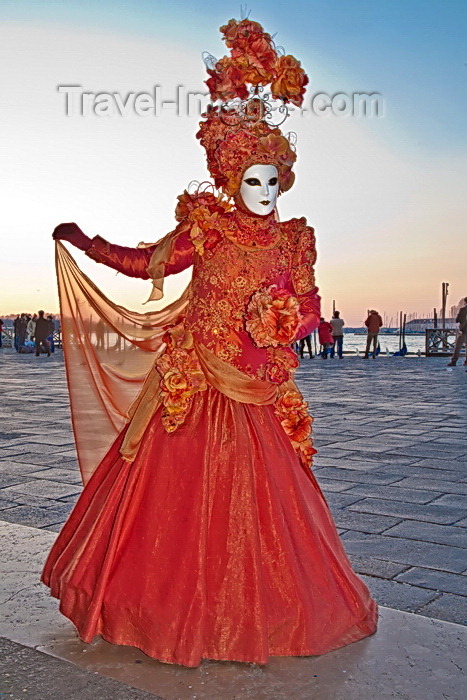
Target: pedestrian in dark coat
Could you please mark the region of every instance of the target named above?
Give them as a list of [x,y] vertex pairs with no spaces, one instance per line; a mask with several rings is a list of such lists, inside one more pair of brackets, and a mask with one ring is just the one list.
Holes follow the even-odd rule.
[[39,356],[42,347],[44,349],[48,356],[50,356],[50,346],[47,338],[50,334],[50,321],[44,317],[44,311],[40,310],[38,313],[38,317],[36,321],[35,330],[35,337],[34,335],[36,350],[35,355]]

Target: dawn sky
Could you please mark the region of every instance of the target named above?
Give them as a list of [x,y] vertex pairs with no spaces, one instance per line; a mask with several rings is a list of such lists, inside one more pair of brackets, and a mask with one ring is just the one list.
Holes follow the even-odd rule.
[[[440,282],[450,281],[449,307],[466,295],[467,147],[465,128],[467,109],[467,4],[463,1],[369,0],[291,2],[283,3],[252,2],[250,16],[276,37],[275,41],[299,59],[310,77],[308,100],[317,93],[379,93],[384,109],[382,117],[294,114],[282,128],[297,133],[296,185],[278,201],[281,219],[304,215],[316,229],[318,245],[317,279],[323,298],[323,314],[329,316],[334,298],[348,325],[360,325],[369,306],[394,317],[398,310],[423,313],[440,306]],[[177,116],[170,106],[156,116],[122,115],[65,115],[65,96],[56,87],[76,84],[89,93],[152,93],[158,84],[164,99],[174,99],[178,85],[194,93],[204,91],[205,71],[200,55],[204,49],[219,57],[226,53],[217,28],[240,13],[238,3],[166,2],[138,0],[131,2],[29,2],[21,0],[0,3],[1,145],[1,239],[0,314],[38,310],[58,311],[51,232],[61,221],[76,221],[89,236],[99,234],[114,242],[129,245],[156,240],[173,228],[176,198],[191,181],[208,179],[203,152],[195,138],[197,114]],[[148,282],[127,279],[97,265],[76,250],[76,261],[114,301],[141,311],[148,294]],[[186,282],[186,275],[169,285],[167,301],[174,297]]]

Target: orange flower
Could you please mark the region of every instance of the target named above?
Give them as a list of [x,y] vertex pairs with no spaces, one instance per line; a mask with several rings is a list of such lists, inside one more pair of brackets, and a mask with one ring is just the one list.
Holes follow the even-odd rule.
[[303,397],[299,391],[294,391],[289,389],[280,394],[275,404],[276,413],[282,417],[286,417],[290,414],[301,415],[307,414],[308,404],[304,401]]
[[242,46],[236,46],[231,53],[232,57],[243,74],[244,82],[254,85],[262,84],[265,85],[271,82],[274,77],[274,69],[277,58],[277,54],[271,45],[271,40],[267,38],[270,35],[251,34]]
[[223,57],[218,61],[213,69],[207,69],[209,77],[206,83],[213,101],[220,100],[224,101],[238,97],[245,100],[248,96],[248,91],[245,84],[244,72],[235,60],[229,57]]
[[276,62],[275,68],[276,78],[271,85],[271,92],[275,98],[281,98],[298,106],[302,105],[305,91],[305,87],[308,83],[308,78],[303,70],[299,61],[289,54],[284,56],[279,56]]
[[[280,192],[287,191],[292,186],[294,178],[290,171],[297,156],[277,127],[271,127],[264,119],[264,103],[257,99],[263,113],[255,115],[257,104],[251,99],[251,87],[257,95],[261,87],[270,85],[273,97],[301,106],[308,79],[299,62],[292,55],[278,56],[272,37],[257,23],[246,19],[239,21],[232,19],[220,29],[231,55],[223,57],[207,70],[209,77],[206,82],[214,102],[223,102],[222,108],[208,110],[197,136],[206,150],[209,169],[216,186],[231,196],[237,194],[241,183],[241,177],[245,169],[255,163],[275,164],[278,169]],[[229,140],[234,132],[250,130],[258,141],[247,149],[246,157],[238,151],[236,142]],[[244,114],[239,109],[225,103],[238,97],[247,103]],[[277,137],[277,141],[269,140],[260,145],[259,140],[272,134]],[[221,148],[228,141],[230,148]]]
[[182,392],[187,389],[188,384],[186,378],[183,373],[176,369],[171,369],[165,374],[163,378],[164,388],[170,393],[178,393]]
[[179,425],[183,424],[185,417],[184,413],[178,414],[180,415],[175,414],[163,413],[161,419],[162,424],[167,433],[171,433],[175,431],[179,426]]
[[253,295],[247,308],[247,314],[245,326],[257,347],[287,345],[292,342],[297,332],[301,319],[299,311],[300,306],[297,298],[285,290],[273,285],[271,287],[258,291]]
[[176,208],[175,216],[177,221],[181,221],[186,218],[190,218],[194,222],[196,215],[198,219],[201,218],[194,213],[200,209],[209,215],[215,213],[223,213],[230,209],[230,205],[219,197],[215,196],[212,192],[206,191],[199,191],[193,194],[188,193],[185,189],[182,195],[177,196],[178,202]]
[[266,363],[268,379],[274,383],[280,384],[290,379],[292,373],[299,365],[296,353],[289,347],[280,347],[278,348],[268,348],[267,353],[267,359]]
[[224,35],[224,39],[228,48],[234,48],[246,45],[251,38],[260,35],[264,35],[270,39],[269,34],[264,33],[263,27],[258,23],[245,18],[239,22],[232,18],[227,24],[220,27],[220,32]]
[[264,152],[274,154],[275,157],[279,157],[284,156],[289,151],[290,145],[287,139],[281,135],[270,134],[261,138],[260,139],[260,147]]
[[160,389],[160,398],[163,405],[162,422],[167,432],[173,432],[179,425],[183,423],[190,408],[193,395],[199,391],[206,390],[207,386],[205,376],[201,369],[194,347],[192,334],[190,330],[184,327],[183,320],[167,329],[163,338],[167,345],[166,352],[157,359],[155,363],[156,368],[161,376]]
[[311,427],[314,419],[308,414],[308,405],[299,391],[294,389],[285,389],[278,397],[275,403],[275,412],[279,419],[284,430],[291,440],[292,445],[299,456],[302,463],[306,466],[311,466],[311,457],[316,451],[313,447],[311,436]]
[[282,171],[281,178],[281,190],[284,192],[288,191],[293,185],[295,180],[295,173],[290,169],[286,169],[288,170]]
[[299,451],[298,451],[301,462],[305,467],[311,468],[313,463],[312,456],[318,452],[314,449],[312,440],[313,439],[309,438],[299,444]]
[[208,230],[206,235],[206,239],[204,243],[204,248],[208,250],[213,249],[222,238],[222,236],[219,230],[214,228]]
[[181,348],[186,350],[193,348],[193,336],[190,330],[186,328],[183,322],[174,326],[169,332],[172,339],[173,343],[177,348]]
[[184,324],[184,316],[182,316],[178,322],[170,326],[166,327],[164,335],[162,336],[162,340],[167,346],[167,352],[173,352],[176,348],[189,349],[193,347],[193,337],[191,331],[187,329]]
[[290,418],[282,420],[281,423],[285,431],[293,443],[299,443],[307,439],[310,434],[312,421],[311,417],[308,415],[304,416],[300,416],[292,414]]
[[216,196],[210,192],[202,191],[192,195],[186,191],[177,198],[179,199],[176,210],[176,218],[180,221],[185,220],[192,224],[190,230],[190,237],[197,252],[202,255],[205,249],[212,249],[222,238],[221,232],[225,224],[222,215],[232,207],[226,200]]

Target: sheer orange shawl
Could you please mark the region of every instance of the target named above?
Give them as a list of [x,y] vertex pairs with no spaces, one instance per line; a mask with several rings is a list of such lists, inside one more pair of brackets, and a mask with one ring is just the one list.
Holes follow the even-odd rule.
[[[62,338],[70,400],[71,414],[80,469],[85,484],[114,440],[124,427],[129,424],[121,450],[123,458],[133,461],[147,425],[159,406],[159,376],[154,367],[154,361],[165,348],[162,338],[166,327],[176,321],[186,310],[189,299],[190,284],[179,299],[161,310],[143,313],[132,311],[111,302],[80,269],[63,244],[56,241],[56,263],[61,315]],[[201,344],[196,344],[196,350],[203,370],[210,384],[234,400],[261,405],[274,403],[277,393],[277,386],[268,382],[252,379],[219,359]]]

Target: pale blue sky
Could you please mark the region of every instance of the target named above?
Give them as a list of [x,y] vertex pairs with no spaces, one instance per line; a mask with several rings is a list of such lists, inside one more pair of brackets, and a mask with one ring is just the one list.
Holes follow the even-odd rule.
[[[439,305],[441,281],[451,282],[449,305],[465,296],[467,147],[465,128],[467,109],[467,0],[359,0],[266,2],[252,2],[250,18],[259,21],[285,50],[300,59],[311,80],[308,92],[381,92],[385,101],[384,118],[293,116],[284,128],[298,133],[297,185],[278,202],[281,219],[304,215],[317,230],[318,252],[317,276],[323,297],[323,314],[328,315],[335,298],[350,325],[359,325],[367,308],[376,308],[392,317],[401,309],[422,314]],[[200,54],[204,49],[219,57],[226,53],[217,28],[233,17],[240,17],[240,3],[137,0],[0,1],[0,127],[7,136],[0,144],[2,152],[0,230],[2,269],[0,280],[0,314],[29,310],[37,303],[53,312],[57,307],[51,231],[60,221],[75,221],[90,235],[100,234],[117,243],[136,245],[140,240],[155,241],[172,228],[176,197],[191,180],[207,178],[204,155],[195,138],[198,117],[180,119],[169,113],[162,117],[67,118],[57,85],[78,84],[91,91],[151,91],[157,83],[171,96],[179,83],[200,92],[206,77]],[[76,252],[78,263],[119,303],[137,308],[147,296],[146,284],[115,275]],[[173,295],[178,294],[180,283],[173,281]]]
[[[388,119],[381,126],[388,140],[403,137],[404,147],[426,151],[455,150],[466,144],[467,84],[467,1],[463,0],[296,0],[278,3],[258,0],[249,6],[251,18],[259,21],[272,33],[277,32],[276,42],[287,47],[302,60],[312,79],[311,90],[375,91],[384,94]],[[199,55],[201,46],[218,56],[223,53],[219,35],[212,31],[231,17],[239,17],[241,5],[234,2],[177,0],[171,3],[157,0],[40,0],[16,0],[0,4],[0,18],[62,24],[157,38],[162,34],[167,42],[180,41]],[[325,83],[312,80],[314,63],[326,68]]]

